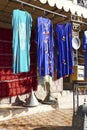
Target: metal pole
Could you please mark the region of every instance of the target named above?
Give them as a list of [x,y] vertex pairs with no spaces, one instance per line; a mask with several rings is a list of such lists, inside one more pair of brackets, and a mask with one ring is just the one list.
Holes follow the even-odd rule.
[[[48,10],[48,9],[45,9],[38,6],[23,1],[21,0],[12,0],[12,1],[17,2],[24,4],[24,5],[30,6],[34,8],[35,8],[43,11],[45,11],[52,14],[57,15],[61,17],[63,17],[66,18],[67,16],[66,15],[60,14],[56,12],[53,12],[54,11]],[[11,1],[11,0],[10,0]]]

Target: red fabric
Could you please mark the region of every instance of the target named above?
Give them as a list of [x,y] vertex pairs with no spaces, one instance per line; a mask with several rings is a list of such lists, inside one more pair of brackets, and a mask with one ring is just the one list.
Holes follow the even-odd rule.
[[32,31],[31,40],[30,57],[30,64],[31,62],[30,68],[30,72],[26,73],[13,74],[12,69],[12,41],[11,43],[12,39],[12,31],[9,29],[5,29],[1,28],[0,31],[0,98],[5,97],[14,96],[24,94],[30,92],[32,87],[36,92],[37,88],[37,53],[36,55],[37,51],[37,48],[35,43],[34,42],[34,35],[35,37],[34,31]]

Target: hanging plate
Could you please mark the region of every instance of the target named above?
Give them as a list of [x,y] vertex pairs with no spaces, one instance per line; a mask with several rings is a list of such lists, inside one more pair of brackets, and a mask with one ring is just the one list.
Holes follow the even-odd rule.
[[81,46],[80,40],[78,36],[74,36],[72,39],[72,45],[73,49],[78,50],[80,48],[80,44]]

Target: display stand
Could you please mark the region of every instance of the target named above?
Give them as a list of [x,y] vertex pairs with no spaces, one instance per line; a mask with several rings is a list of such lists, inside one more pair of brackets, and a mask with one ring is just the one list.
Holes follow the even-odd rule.
[[25,104],[23,104],[23,106],[28,107],[28,106],[33,107],[40,105],[39,104],[39,103],[34,93],[33,89],[32,88],[29,99],[27,100]]

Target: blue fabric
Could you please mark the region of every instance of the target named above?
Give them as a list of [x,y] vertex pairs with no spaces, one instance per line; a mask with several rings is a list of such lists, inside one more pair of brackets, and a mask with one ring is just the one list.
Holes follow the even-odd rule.
[[13,47],[12,45],[13,49],[13,72],[16,74],[20,72],[28,72],[30,69],[30,40],[31,32],[32,22],[32,18],[30,14],[28,12],[16,9],[17,10],[13,10],[12,20],[13,34]]
[[57,24],[56,27],[56,43],[57,59],[57,66],[56,64],[57,69],[56,67],[57,72],[57,76],[58,78],[63,77],[64,77],[73,73],[74,72],[73,67],[73,60],[72,45],[72,25],[71,23],[67,23],[65,24]]
[[85,73],[85,78],[87,78],[87,51],[85,51],[84,56],[85,66],[85,70],[84,73],[85,71],[84,75]]
[[67,47],[66,45],[67,55],[67,61],[66,59],[67,63],[67,74],[69,74],[69,75],[74,73],[74,68],[73,59],[74,61],[73,55],[72,42],[72,24],[71,23],[67,23],[66,26],[65,30],[66,34],[66,43]]
[[84,31],[83,40],[83,50],[87,50],[87,31]]
[[84,56],[85,69],[85,72],[84,70],[85,74],[85,78],[87,78],[87,31],[84,31],[83,40],[83,44]]
[[38,45],[37,49],[38,65],[38,69],[40,76],[43,76],[48,75],[53,76],[54,74],[54,55],[53,51],[54,51],[53,49],[54,45],[53,30],[53,26],[51,20],[47,18],[39,17],[38,16],[37,23],[36,38],[37,45]]

